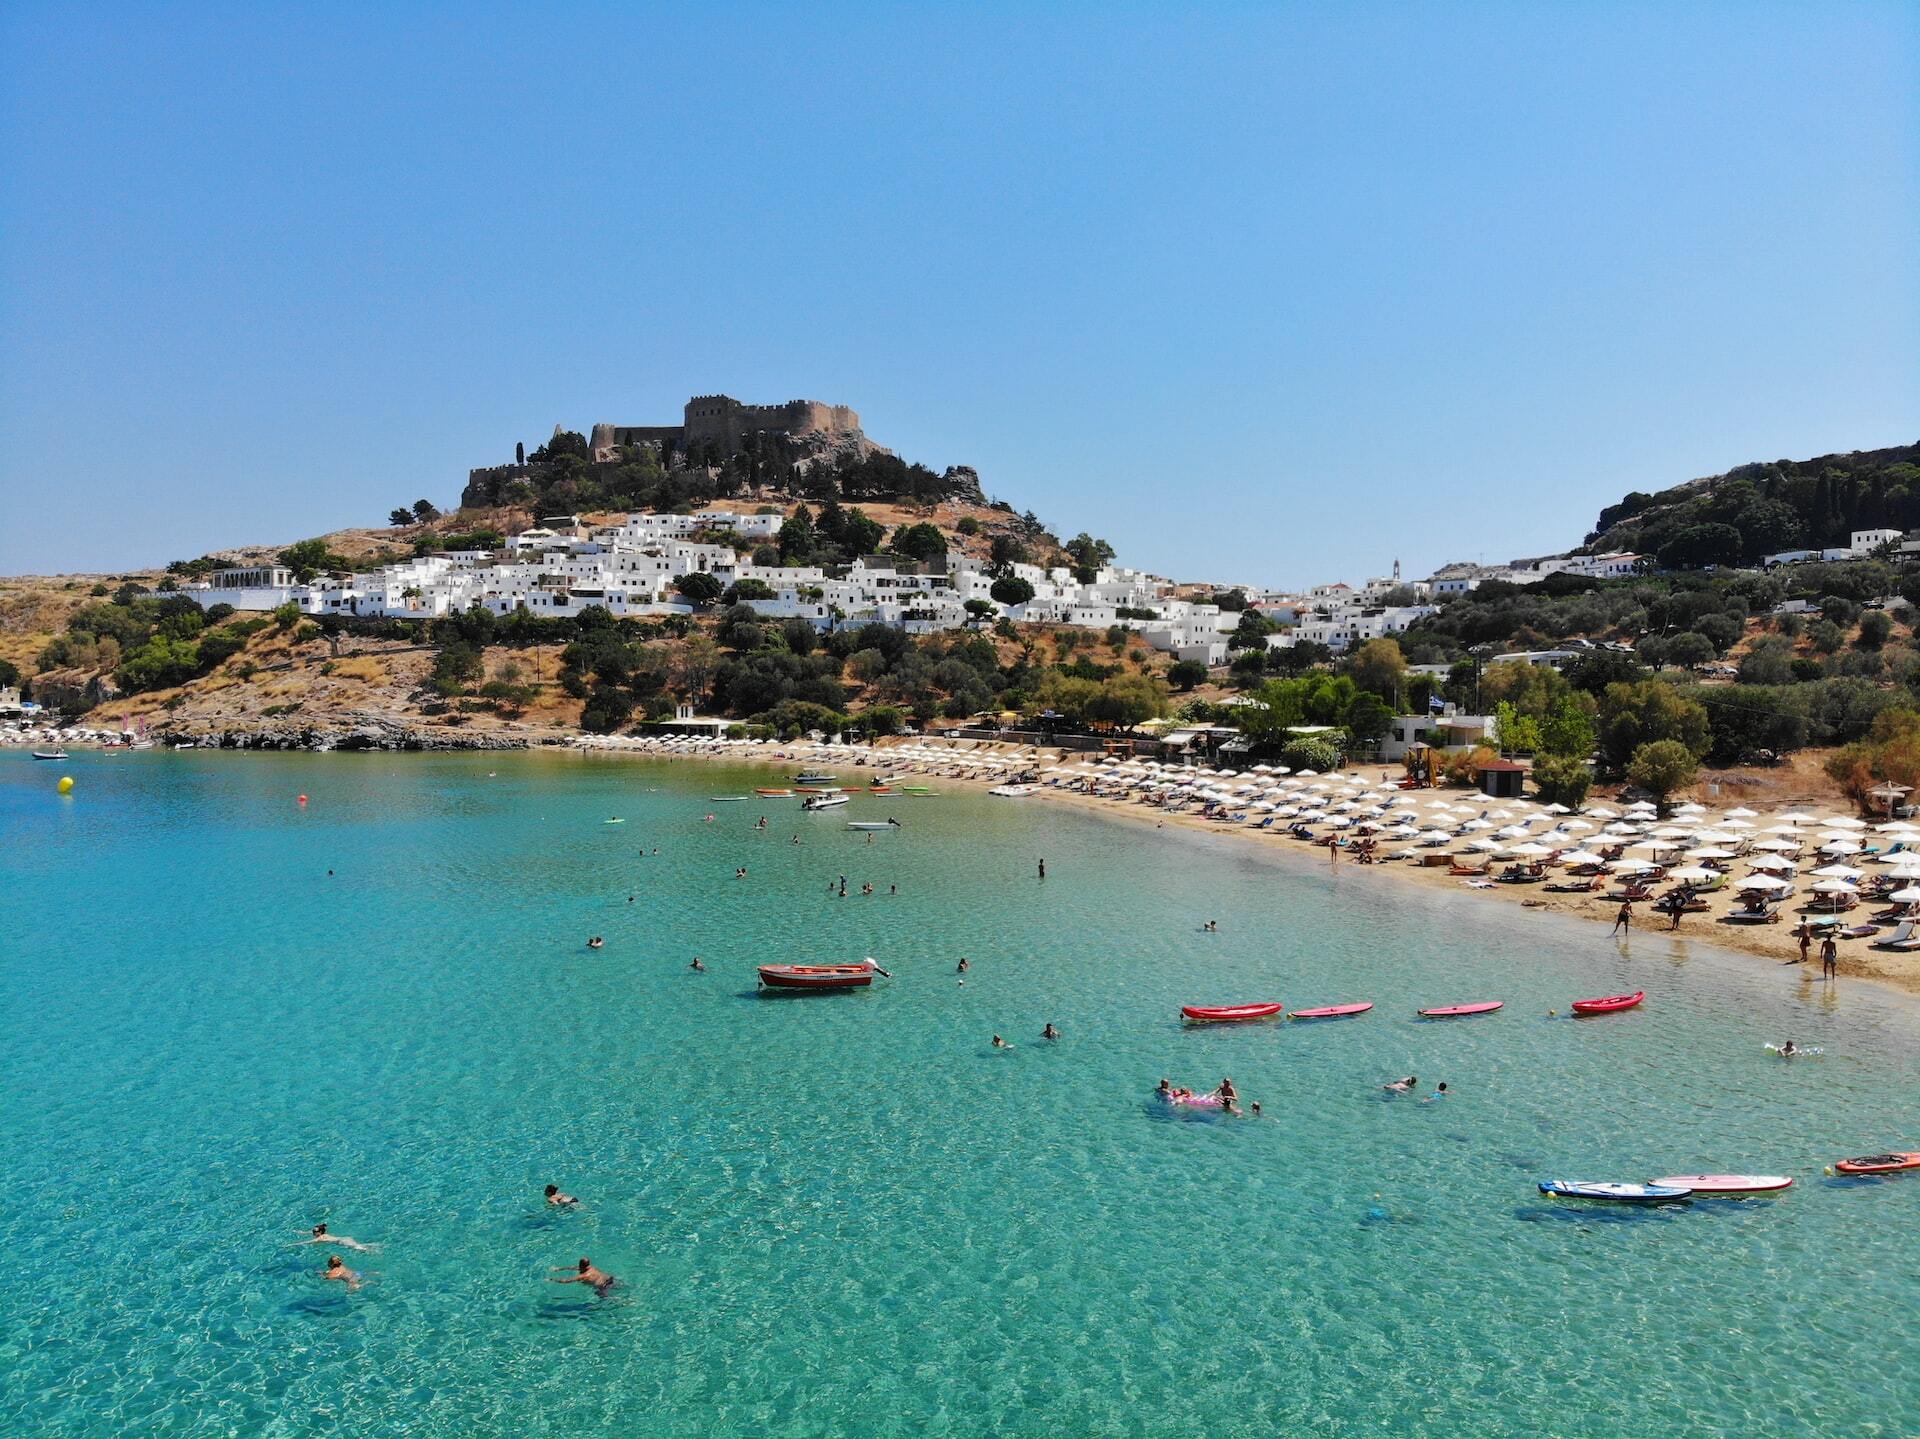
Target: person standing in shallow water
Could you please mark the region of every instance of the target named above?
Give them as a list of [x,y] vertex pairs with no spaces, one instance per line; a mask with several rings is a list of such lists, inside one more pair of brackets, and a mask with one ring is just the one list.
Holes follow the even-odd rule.
[[1824,982],[1837,979],[1837,945],[1830,933],[1822,942],[1821,947],[1822,977]]
[[1038,878],[1043,881],[1046,877],[1046,863],[1043,857],[1038,862]]
[[1615,924],[1610,934],[1618,934],[1624,931],[1630,934],[1632,917],[1632,909],[1631,902],[1623,902],[1616,916]]

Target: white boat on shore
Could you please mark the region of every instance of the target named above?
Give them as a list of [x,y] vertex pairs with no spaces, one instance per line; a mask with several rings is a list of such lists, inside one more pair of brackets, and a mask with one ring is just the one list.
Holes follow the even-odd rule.
[[1027,797],[1035,793],[1035,787],[1028,784],[1015,784],[996,786],[987,791],[990,796],[1004,797]]

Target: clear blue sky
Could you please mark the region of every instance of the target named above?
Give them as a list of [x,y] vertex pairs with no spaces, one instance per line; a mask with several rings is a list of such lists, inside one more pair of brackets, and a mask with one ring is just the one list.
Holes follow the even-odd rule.
[[689,393],[852,403],[875,438],[914,460],[975,464],[991,493],[1164,573],[1292,585],[1569,547],[1607,501],[1748,461],[1920,441],[1920,5],[1194,5],[537,7],[45,5],[15,0],[0,23],[0,572],[115,568],[380,521],[397,502],[454,500],[466,472],[564,424],[673,422]]

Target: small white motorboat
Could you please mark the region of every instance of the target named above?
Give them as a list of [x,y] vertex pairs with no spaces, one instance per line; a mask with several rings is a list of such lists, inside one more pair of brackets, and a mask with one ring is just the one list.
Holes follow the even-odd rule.
[[992,796],[1003,797],[1027,797],[1034,793],[1034,786],[1025,784],[1008,784],[991,788],[987,793]]
[[68,755],[62,748],[51,751],[32,751],[32,758],[36,760],[53,761],[59,761],[69,759]]
[[803,800],[802,809],[809,812],[822,810],[847,804],[849,800],[845,794],[820,794],[811,796]]
[[901,828],[899,822],[892,820],[880,821],[848,822],[847,828],[851,830],[878,831]]

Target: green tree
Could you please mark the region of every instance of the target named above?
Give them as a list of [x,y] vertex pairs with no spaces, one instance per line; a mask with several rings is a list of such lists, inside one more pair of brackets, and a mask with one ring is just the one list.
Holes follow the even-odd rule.
[[934,525],[922,522],[897,528],[891,537],[890,546],[893,551],[919,561],[928,561],[942,558],[947,554],[948,543],[944,534]]
[[1652,794],[1663,810],[1670,796],[1693,782],[1697,771],[1698,758],[1687,745],[1677,740],[1666,739],[1640,744],[1632,753],[1625,769],[1628,782]]
[[1715,644],[1706,636],[1693,630],[1674,635],[1667,643],[1665,653],[1665,662],[1694,670],[1712,661],[1718,653]]
[[1681,744],[1696,758],[1708,752],[1710,735],[1708,715],[1703,706],[1682,697],[1670,684],[1656,680],[1610,684],[1599,701],[1599,731],[1601,752],[1615,773],[1624,771],[1634,752],[1647,743],[1672,740]]
[[1586,761],[1595,748],[1596,734],[1593,716],[1587,707],[1591,702],[1570,692],[1559,696],[1546,716],[1537,721],[1539,729],[1538,751],[1546,756],[1580,760],[1584,772]]
[[676,577],[673,588],[693,605],[708,605],[719,599],[725,588],[718,578],[708,573],[696,571]]
[[976,620],[983,619],[994,614],[996,609],[990,602],[974,598],[966,600],[963,606],[965,612]]
[[1024,604],[1033,598],[1034,589],[1031,583],[1019,577],[1005,576],[994,581],[990,589],[991,599],[1010,607]]
[[420,522],[424,524],[440,517],[440,511],[428,500],[423,498],[415,501],[412,507],[413,516]]
[[1172,664],[1167,673],[1167,679],[1174,687],[1182,692],[1190,691],[1200,684],[1205,682],[1208,676],[1208,667],[1199,661],[1189,660],[1182,660]]
[[1290,741],[1279,751],[1278,762],[1293,771],[1311,770],[1317,773],[1331,772],[1339,767],[1341,756],[1337,747],[1323,738],[1301,737]]
[[1090,717],[1130,730],[1147,720],[1166,716],[1168,707],[1166,687],[1158,680],[1146,675],[1122,674],[1104,681],[1099,695],[1090,708]]
[[390,525],[397,527],[411,526],[414,522],[413,513],[406,507],[397,507],[390,511],[389,518]]
[[1381,697],[1370,691],[1361,691],[1347,708],[1344,720],[1345,727],[1358,740],[1375,740],[1385,735],[1391,727],[1394,711]]
[[773,587],[763,581],[753,578],[746,578],[737,581],[727,588],[722,596],[724,602],[730,605],[758,600],[772,600],[777,596]]
[[321,571],[343,570],[347,567],[346,562],[329,550],[324,540],[320,539],[302,540],[282,551],[279,557],[280,563],[293,571],[297,580],[303,583],[309,582]]
[[1892,635],[1893,621],[1882,609],[1865,612],[1861,619],[1858,636],[1855,642],[1859,648],[1867,650],[1879,650]]
[[1391,638],[1378,638],[1367,641],[1358,647],[1343,667],[1359,689],[1370,692],[1387,701],[1393,701],[1397,695],[1404,676],[1406,663],[1404,654],[1398,642]]
[[1592,775],[1585,759],[1548,754],[1536,757],[1532,770],[1532,779],[1539,798],[1543,803],[1564,805],[1575,811],[1582,806],[1592,784]]

